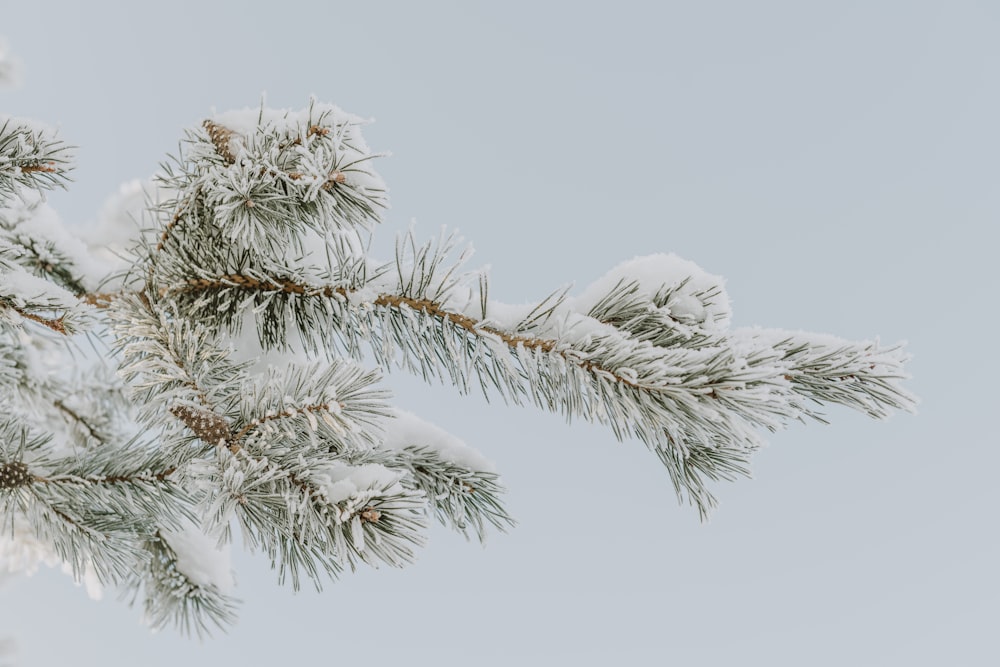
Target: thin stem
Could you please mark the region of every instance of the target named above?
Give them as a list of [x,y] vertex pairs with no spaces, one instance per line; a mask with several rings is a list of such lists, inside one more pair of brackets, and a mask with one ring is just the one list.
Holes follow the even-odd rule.
[[19,166],[22,173],[55,173],[60,171],[54,162],[46,162],[44,163],[39,163]]
[[[221,419],[222,418],[208,399],[206,392],[197,384],[187,369],[183,357],[168,347],[173,363],[188,376],[184,383],[187,387],[194,391],[200,403],[207,411]],[[146,308],[151,314],[155,314],[155,310],[152,305],[146,292],[144,291],[138,293],[138,297]],[[238,444],[227,440],[226,444],[229,448],[231,452],[236,453],[240,448]],[[175,412],[171,411],[172,414],[183,422],[185,421]],[[184,424],[190,428],[190,424]]]
[[[320,412],[328,409],[331,403],[321,403],[295,408],[290,412],[284,412],[277,414],[255,419],[244,426],[232,439],[235,443],[243,441],[246,435],[266,423],[292,417],[310,412]],[[344,404],[340,404],[342,408]]]
[[59,318],[53,319],[43,317],[15,306],[8,306],[24,318],[42,325],[62,335],[67,335],[67,331],[64,322],[65,315],[60,316]]
[[106,440],[100,436],[92,425],[78,413],[66,405],[61,399],[53,400],[53,405],[65,415],[69,417],[73,422],[82,425],[87,431],[91,437],[103,444],[107,444]]
[[134,475],[100,476],[59,475],[52,477],[46,477],[32,474],[32,482],[39,484],[81,484],[104,485],[131,484],[154,482],[169,482],[167,478],[176,471],[176,467],[172,466],[163,471],[156,473]]
[[[608,374],[618,382],[634,388],[649,388],[590,361],[571,357],[563,353],[555,340],[517,335],[483,324],[473,318],[449,310],[436,301],[393,294],[380,294],[372,303],[377,306],[400,309],[404,306],[423,312],[431,316],[448,322],[475,336],[485,333],[495,336],[512,348],[521,347],[556,353],[587,371],[600,371]],[[238,274],[229,274],[213,279],[192,279],[188,281],[189,288],[168,291],[165,295],[177,292],[228,288],[235,287],[250,290],[274,291],[305,296],[319,296],[329,298],[336,296],[347,298],[353,291],[346,288],[329,286],[315,287],[288,280],[264,281]]]
[[[393,294],[381,294],[373,300],[373,305],[397,309],[407,307],[448,322],[475,336],[485,333],[495,336],[512,348],[521,347],[559,354],[565,359],[587,371],[600,372],[627,386],[639,389],[653,389],[616,373],[593,362],[566,355],[555,340],[517,335],[483,324],[468,316],[448,310],[436,301]],[[180,293],[206,290],[236,288],[261,291],[276,291],[288,294],[329,298],[346,298],[354,291],[344,287],[324,286],[311,286],[289,280],[261,280],[240,274],[228,274],[212,279],[189,279],[187,287],[171,290],[163,290],[160,296],[164,297]],[[95,294],[82,297],[86,302],[101,307],[107,307],[119,294]]]

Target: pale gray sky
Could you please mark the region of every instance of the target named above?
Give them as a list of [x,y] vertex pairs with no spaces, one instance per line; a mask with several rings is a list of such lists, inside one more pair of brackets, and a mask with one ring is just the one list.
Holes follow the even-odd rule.
[[1000,203],[1000,6],[991,2],[519,2],[62,2],[3,0],[0,29],[26,66],[21,90],[0,92],[0,110],[60,124],[64,138],[80,146],[75,185],[51,198],[67,220],[85,222],[124,179],[148,176],[188,126],[211,110],[257,105],[263,90],[271,106],[304,106],[310,94],[378,121],[365,132],[371,146],[394,152],[379,165],[393,196],[383,241],[415,217],[428,236],[442,225],[459,228],[478,248],[474,262],[493,266],[493,297],[514,302],[543,296],[565,282],[587,283],[623,259],[669,250],[727,277],[737,325],[757,324],[910,342],[912,389],[922,397],[921,414],[877,422],[833,409],[830,426],[811,424],[776,434],[755,461],[755,479],[717,487],[722,505],[707,525],[675,501],[666,473],[639,442],[616,443],[608,430],[527,409],[491,405],[396,373],[388,381],[402,405],[459,435],[496,461],[510,490],[508,503],[521,525],[481,548],[439,529],[410,569],[358,572],[316,593],[279,590],[263,561],[238,558],[242,619],[229,635],[201,644],[169,632],[151,637],[127,606],[112,599],[93,603],[64,576],[48,572],[0,589],[0,638],[17,638],[22,665],[220,665],[224,664],[505,665],[996,665],[1000,660],[995,634],[1000,616],[996,399],[996,232]]

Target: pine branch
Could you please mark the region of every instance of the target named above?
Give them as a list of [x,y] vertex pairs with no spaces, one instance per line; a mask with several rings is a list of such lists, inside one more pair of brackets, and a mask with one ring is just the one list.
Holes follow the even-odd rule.
[[61,335],[67,335],[69,331],[66,326],[65,315],[55,318],[47,318],[39,315],[24,308],[11,305],[8,303],[2,303],[2,299],[0,299],[0,307],[6,307],[25,319],[38,324]]
[[[860,361],[854,363],[850,390],[841,379],[849,373],[822,372],[823,363],[806,361],[817,348],[762,338],[739,354],[741,335],[731,340],[696,329],[674,318],[674,344],[646,335],[650,317],[626,320],[625,331],[615,328],[568,340],[507,331],[419,295],[431,282],[416,285],[417,295],[381,293],[256,275],[229,274],[188,280],[183,286],[164,290],[164,298],[179,304],[188,317],[199,318],[210,312],[234,312],[249,299],[255,309],[272,304],[281,309],[263,313],[262,343],[281,346],[287,334],[273,326],[287,319],[281,312],[291,308],[294,321],[310,323],[299,327],[299,334],[316,336],[318,321],[340,334],[340,348],[357,357],[361,349],[355,332],[367,332],[375,357],[385,366],[398,362],[428,378],[439,377],[468,392],[470,372],[476,375],[485,394],[490,386],[515,403],[528,398],[537,405],[609,424],[619,440],[633,435],[646,442],[668,468],[679,495],[685,492],[703,513],[715,504],[704,479],[729,479],[748,474],[748,459],[761,442],[754,426],[774,430],[803,415],[821,418],[818,412],[792,397],[797,393],[858,408],[874,415],[912,404],[912,398],[898,388],[902,358],[871,343],[853,344],[842,340],[839,349],[826,351],[827,364],[846,357],[882,359],[875,374]],[[623,312],[609,313],[607,297],[591,310],[612,324]],[[547,322],[553,319],[553,309],[535,308],[526,319]],[[676,291],[665,290],[658,300],[665,305]],[[692,348],[678,343],[694,340]],[[327,333],[323,345],[333,342]]]
[[131,592],[131,600],[134,604],[141,595],[143,599],[144,619],[152,629],[158,631],[172,624],[185,634],[197,634],[200,638],[210,634],[211,626],[223,631],[235,623],[238,602],[217,586],[200,578],[196,580],[184,570],[177,552],[169,543],[160,530],[142,544],[149,557],[146,567],[136,571],[127,585]]
[[51,457],[50,437],[31,434],[25,424],[10,420],[0,423],[0,513],[7,521],[21,515],[39,539],[72,568],[76,577],[91,569],[103,584],[121,582],[142,558],[138,544],[153,528],[153,516],[171,524],[190,514],[190,497],[171,477],[172,471],[160,454],[136,442],[119,449],[89,452],[84,456]]
[[[113,328],[118,334],[117,348],[125,359],[119,371],[141,400],[140,418],[151,424],[158,423],[163,410],[186,406],[212,415],[235,404],[245,365],[234,364],[228,361],[228,352],[214,344],[217,334],[202,326],[168,315],[166,311],[158,309],[144,293],[116,300],[108,314]],[[213,447],[217,442],[206,442]],[[183,414],[173,416],[183,419]]]
[[502,532],[516,524],[499,499],[505,489],[499,484],[499,476],[493,472],[474,470],[446,459],[440,453],[429,447],[413,444],[395,450],[378,452],[372,459],[392,468],[404,470],[410,475],[410,483],[426,495],[429,507],[439,522],[460,532],[468,538],[470,528],[481,542],[485,541],[488,523]]
[[19,187],[39,190],[64,186],[70,169],[71,149],[56,137],[51,129],[26,120],[3,117],[0,121],[0,202],[17,194]]
[[[403,565],[422,542],[429,515],[468,536],[514,525],[501,502],[503,488],[490,464],[452,436],[390,407],[377,373],[340,358],[370,356],[383,368],[399,367],[460,389],[606,424],[617,438],[641,439],[665,465],[679,497],[697,506],[703,517],[714,504],[709,482],[749,475],[749,458],[762,442],[760,433],[807,417],[823,420],[817,405],[839,403],[880,419],[916,400],[901,387],[906,356],[900,347],[778,330],[730,328],[730,310],[722,279],[670,254],[626,261],[577,295],[562,287],[533,305],[511,306],[492,301],[485,273],[462,270],[472,248],[451,259],[459,238],[444,233],[435,241],[420,244],[412,231],[398,239],[394,260],[380,263],[369,256],[371,236],[388,199],[360,130],[362,120],[315,102],[303,111],[218,114],[187,134],[178,157],[162,168],[152,222],[130,251],[132,267],[97,291],[86,257],[44,223],[38,190],[64,183],[69,151],[49,130],[9,118],[0,122],[0,201],[13,202],[0,211],[0,407],[10,417],[0,425],[0,518],[11,526],[25,526],[78,576],[93,570],[103,583],[126,583],[155,628],[169,624],[200,634],[232,622],[234,606],[221,576],[213,578],[191,565],[193,542],[228,545],[238,525],[248,546],[268,554],[281,579],[321,581],[364,563]],[[64,339],[94,322],[95,311],[107,326],[134,413],[117,381],[48,380],[47,360],[57,337],[36,335],[51,330]],[[302,351],[327,361],[264,366],[237,337],[243,325],[255,326],[262,353]]]
[[[376,377],[358,372],[346,365],[275,376],[255,386],[247,381],[238,367],[228,366],[210,334],[182,319],[165,317],[147,297],[122,298],[111,312],[113,324],[123,335],[124,374],[150,401],[171,405],[170,412],[213,450],[213,466],[188,469],[184,474],[197,478],[206,495],[203,501],[212,529],[225,534],[230,518],[238,519],[246,542],[265,551],[283,576],[288,572],[297,587],[302,571],[314,579],[322,570],[333,576],[343,565],[379,561],[399,566],[413,556],[409,546],[421,543],[418,509],[423,507],[423,494],[403,488],[397,477],[333,500],[329,470],[345,466],[338,454],[348,442],[362,443],[372,435],[365,429],[379,413],[380,394],[365,389]],[[314,443],[323,430],[313,430],[314,411],[303,408],[320,404],[307,396],[326,394],[324,422],[333,429]],[[277,411],[267,406],[286,402],[287,391],[301,398]],[[283,428],[290,421],[304,422],[308,428]],[[251,397],[242,409],[235,403],[239,396]],[[186,449],[187,456],[201,456],[204,451]],[[195,372],[213,366],[215,371]]]
[[89,309],[74,295],[46,279],[31,274],[13,262],[19,252],[0,243],[0,326],[5,319],[16,325],[25,319],[64,336],[74,334],[83,330],[91,323]]
[[[234,452],[219,448],[210,483],[215,492],[206,499],[205,515],[212,530],[224,529],[232,518],[238,519],[245,542],[252,548],[264,551],[278,570],[280,582],[289,575],[296,590],[304,573],[320,588],[322,574],[334,576],[347,565],[353,570],[359,562],[383,562],[398,567],[412,560],[412,547],[421,544],[423,494],[406,489],[399,482],[399,477],[384,473],[372,475],[370,469],[361,469],[333,460],[324,465],[286,462],[280,465],[271,458],[251,455],[244,450]],[[350,483],[352,471],[357,471],[370,484],[357,487]]]
[[[802,415],[818,414],[792,397],[809,389],[810,395],[875,412],[910,405],[911,398],[897,387],[899,360],[873,344],[844,343],[834,357],[882,355],[883,367],[896,370],[880,379],[855,363],[852,391],[829,389],[838,376],[814,372],[821,366],[801,362],[805,349],[778,345],[757,345],[741,351],[738,342],[714,333],[683,331],[677,334],[687,340],[698,335],[693,348],[651,339],[633,322],[627,330],[588,327],[586,336],[574,335],[571,326],[548,328],[562,338],[507,331],[422,296],[427,280],[410,293],[371,294],[367,290],[242,274],[226,274],[210,278],[197,278],[164,293],[191,317],[227,310],[250,301],[264,326],[260,333],[264,345],[281,345],[287,335],[280,327],[290,311],[302,337],[332,329],[340,336],[339,347],[356,356],[360,353],[357,332],[365,332],[381,365],[401,364],[429,379],[436,376],[467,391],[470,372],[478,376],[480,388],[494,387],[505,399],[519,402],[526,397],[539,406],[610,424],[617,437],[636,436],[657,452],[679,487],[705,512],[714,502],[701,477],[730,479],[747,471],[748,457],[761,443],[754,426],[773,430]],[[334,339],[325,332],[322,345],[329,346]]]
[[21,188],[17,196],[0,207],[0,246],[5,246],[3,254],[7,261],[24,269],[35,276],[52,282],[75,295],[85,294],[91,285],[91,280],[86,274],[89,258],[82,242],[77,239],[72,232],[61,224],[58,217],[39,192],[28,191]]
[[106,446],[109,444],[106,439],[90,421],[71,408],[61,399],[57,399],[52,402],[54,407],[67,417],[70,422],[81,427],[85,430],[89,437]]

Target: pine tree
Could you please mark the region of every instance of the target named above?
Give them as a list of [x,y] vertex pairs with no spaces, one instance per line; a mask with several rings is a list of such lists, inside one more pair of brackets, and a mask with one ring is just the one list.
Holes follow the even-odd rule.
[[640,439],[664,465],[679,498],[705,516],[715,504],[709,483],[744,476],[763,433],[806,418],[822,420],[821,404],[842,404],[879,419],[914,402],[901,385],[905,355],[901,347],[775,329],[733,328],[723,280],[674,255],[654,255],[625,262],[573,297],[567,287],[530,306],[509,306],[491,300],[486,273],[463,268],[468,257],[454,234],[420,242],[414,229],[399,236],[393,259],[379,260],[368,252],[388,196],[361,133],[362,119],[313,101],[303,111],[249,110],[216,115],[185,134],[179,155],[164,164],[156,181],[143,190],[147,206],[128,247],[89,249],[62,228],[42,193],[65,185],[73,153],[49,128],[10,117],[0,120],[0,512],[0,559],[10,569],[29,570],[41,563],[60,566],[92,588],[117,587],[143,606],[148,623],[201,633],[233,622],[236,604],[225,550],[238,532],[250,548],[266,553],[282,581],[321,583],[363,563],[399,566],[411,560],[431,517],[471,537],[511,527],[498,474],[486,459],[448,433],[392,406],[376,369],[400,367],[458,390],[604,424],[618,440]]

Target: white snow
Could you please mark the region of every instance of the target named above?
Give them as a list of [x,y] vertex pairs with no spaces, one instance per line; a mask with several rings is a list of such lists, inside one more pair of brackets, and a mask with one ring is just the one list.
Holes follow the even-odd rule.
[[378,464],[366,464],[354,466],[339,462],[333,462],[311,473],[310,478],[324,493],[329,502],[335,504],[373,492],[388,494],[399,492],[402,488],[399,482],[404,474]]
[[93,254],[102,264],[102,278],[108,274],[128,267],[129,263],[122,258],[123,252],[128,249],[138,240],[140,229],[144,226],[152,226],[145,209],[151,205],[168,198],[169,193],[151,179],[144,180],[134,179],[120,185],[118,191],[106,199],[95,221],[89,224],[81,234]]
[[0,209],[0,214],[8,221],[14,234],[20,234],[52,244],[55,249],[70,260],[73,266],[73,273],[79,275],[87,289],[95,289],[109,269],[89,251],[83,240],[79,238],[64,225],[55,209],[48,205],[40,193],[29,189],[21,189],[17,198],[6,202]]
[[409,446],[426,447],[435,451],[445,460],[473,471],[495,472],[495,465],[476,450],[466,444],[462,440],[430,422],[426,421],[407,411],[393,408],[394,418],[385,421],[385,439],[382,446],[389,449],[402,449]]
[[[232,131],[227,148],[234,156],[255,155],[259,148],[264,148],[265,154],[256,156],[266,162],[276,157],[277,145],[270,141],[260,142],[261,137],[277,136],[287,146],[287,140],[293,138],[301,142],[290,150],[296,157],[298,174],[295,183],[308,187],[304,194],[307,200],[315,198],[328,181],[334,169],[340,172],[347,186],[359,192],[374,194],[383,205],[387,203],[383,195],[387,189],[384,181],[373,168],[372,153],[361,133],[361,126],[369,121],[345,112],[335,105],[320,103],[313,99],[307,107],[301,110],[257,108],[247,108],[214,114],[211,121]],[[234,163],[224,168],[228,171],[237,172],[243,169],[243,160],[238,157]],[[327,140],[318,143],[316,134],[309,130],[318,126]]]
[[[635,258],[621,263],[591,284],[578,296],[568,301],[567,306],[580,313],[586,314],[621,281],[638,283],[640,293],[650,299],[663,288],[679,288],[667,306],[673,316],[709,330],[726,329],[731,317],[731,308],[722,277],[708,273],[695,264],[672,253],[660,253]],[[715,294],[707,296],[698,296],[705,292]]]
[[[64,574],[72,575],[72,565],[61,560],[49,545],[39,540],[24,524],[23,520],[15,517],[12,526],[0,533],[0,585],[7,579],[19,574],[30,576],[36,573],[41,566],[59,567]],[[103,596],[103,587],[92,569],[88,567],[74,583],[82,585],[91,599],[100,600]]]
[[[230,141],[230,149],[237,154],[241,148],[241,136],[245,140],[260,132],[291,136],[303,134],[313,125],[319,125],[329,130],[336,141],[336,149],[358,158],[370,154],[370,150],[361,135],[360,126],[369,122],[358,116],[345,112],[334,104],[317,103],[314,99],[308,107],[297,110],[254,107],[214,114],[211,121],[237,133]],[[384,187],[384,183],[372,173],[362,170],[369,180],[363,185]],[[360,174],[352,174],[352,178]]]
[[161,531],[162,537],[176,554],[176,568],[195,584],[206,587],[214,586],[222,593],[229,593],[234,586],[229,545],[217,546],[216,541],[206,535],[195,525],[188,523],[178,531]]
[[[528,316],[537,305],[537,303],[509,304],[489,299],[486,310],[486,318],[482,321],[483,325],[506,331],[512,331]],[[472,301],[465,309],[472,310],[477,318],[482,316],[481,305],[478,301]]]
[[[360,125],[366,123],[365,119],[346,112],[335,105],[313,101],[310,107],[296,110],[255,107],[247,107],[214,114],[211,120],[241,135],[248,135],[257,131],[258,127],[295,133],[300,129],[307,129],[310,123],[314,124],[322,118],[323,127],[350,125]],[[357,148],[368,148],[362,144]]]
[[36,276],[18,267],[12,267],[10,271],[0,274],[0,295],[13,301],[14,305],[20,307],[36,303],[43,304],[47,307],[69,310],[77,310],[81,308],[80,301],[72,294],[66,290],[42,278]]

